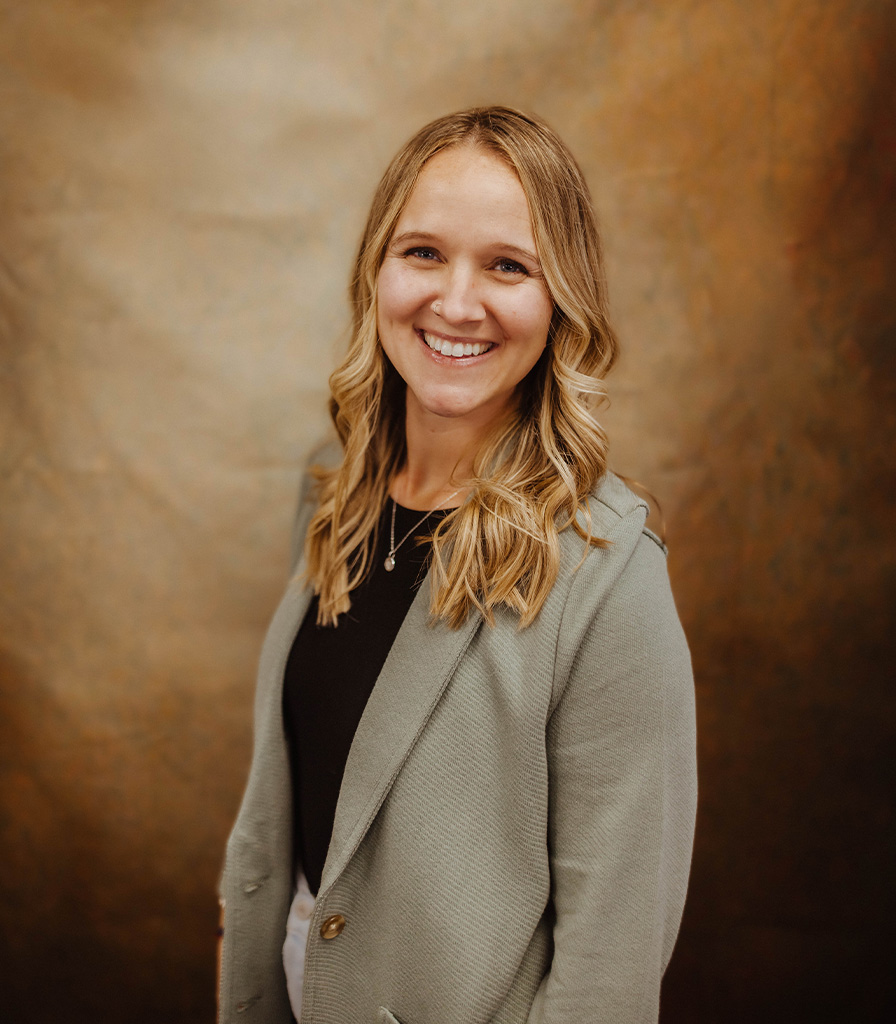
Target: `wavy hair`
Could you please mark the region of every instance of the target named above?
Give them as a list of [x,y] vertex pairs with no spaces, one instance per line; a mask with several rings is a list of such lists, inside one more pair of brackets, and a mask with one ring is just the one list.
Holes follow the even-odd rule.
[[432,536],[432,616],[456,629],[475,607],[490,625],[500,605],[517,613],[521,629],[534,621],[558,575],[561,531],[571,527],[588,545],[605,546],[607,541],[592,535],[588,499],[607,467],[607,439],[593,413],[605,396],[604,378],[616,358],[617,340],[609,321],[600,241],[588,188],[575,159],[557,135],[541,120],[505,106],[473,108],[437,119],[417,132],[393,158],[376,191],[355,262],[350,292],[354,326],[347,356],[330,378],[332,418],[345,454],[335,469],[316,468],[319,504],[306,536],[306,575],[319,597],[318,623],[333,624],[350,606],[350,593],[368,574],[379,521],[391,481],[405,459],[404,408],[405,385],[383,351],[377,332],[377,278],[392,234],[424,164],[436,154],[452,146],[474,145],[495,153],[516,172],[528,202],[539,259],[554,306],[546,349],[518,389],[518,400],[484,440],[474,460],[472,477],[461,482],[470,491],[462,505],[444,518]]

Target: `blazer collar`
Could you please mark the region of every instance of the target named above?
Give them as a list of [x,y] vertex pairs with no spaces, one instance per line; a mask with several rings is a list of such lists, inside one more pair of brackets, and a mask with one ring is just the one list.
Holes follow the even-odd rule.
[[481,622],[479,612],[472,612],[461,628],[454,631],[441,622],[429,624],[430,580],[428,575],[416,596],[398,633],[366,706],[352,743],[337,804],[331,841],[321,880],[320,893],[328,889],[342,872],[370,826],[397,775],[438,702],[457,664]]

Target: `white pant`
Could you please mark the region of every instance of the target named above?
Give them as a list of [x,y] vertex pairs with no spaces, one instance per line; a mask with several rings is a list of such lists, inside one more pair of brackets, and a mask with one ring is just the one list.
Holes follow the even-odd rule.
[[293,1013],[297,1021],[301,1021],[302,995],[305,954],[311,917],[314,910],[315,902],[303,873],[300,872],[297,882],[297,889],[288,916],[286,928],[286,936],[282,951],[282,956],[286,977],[288,994]]

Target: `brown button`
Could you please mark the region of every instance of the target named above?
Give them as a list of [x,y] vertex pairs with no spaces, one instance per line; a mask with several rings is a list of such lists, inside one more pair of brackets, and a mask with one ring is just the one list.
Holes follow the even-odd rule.
[[344,928],[346,923],[344,916],[340,914],[336,914],[327,918],[323,923],[320,929],[320,933],[323,939],[332,939],[340,935]]

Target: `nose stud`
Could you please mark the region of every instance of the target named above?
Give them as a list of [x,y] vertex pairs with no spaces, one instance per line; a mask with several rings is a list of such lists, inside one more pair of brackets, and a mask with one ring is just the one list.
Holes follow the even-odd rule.
[[439,299],[433,302],[431,307],[436,316],[441,316],[441,311],[442,303]]

